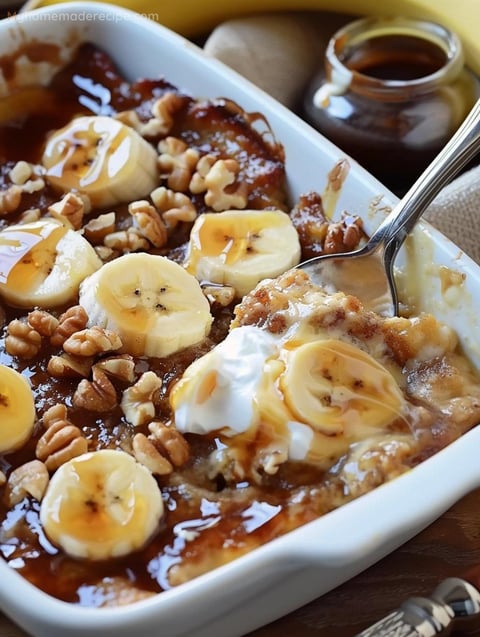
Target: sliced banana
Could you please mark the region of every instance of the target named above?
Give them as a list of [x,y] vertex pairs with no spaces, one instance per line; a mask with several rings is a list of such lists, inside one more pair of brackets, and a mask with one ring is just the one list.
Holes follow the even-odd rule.
[[278,210],[246,211],[230,210],[220,213],[207,213],[199,216],[195,222],[191,232],[185,267],[191,273],[199,280],[228,285],[234,287],[238,296],[242,296],[250,292],[264,278],[273,278],[299,263],[300,257],[300,245],[298,235],[288,215]]
[[31,436],[35,421],[35,412],[34,397],[27,379],[17,371],[2,364],[0,368],[0,454],[10,453],[22,447]]
[[135,356],[164,357],[201,341],[208,335],[212,322],[209,304],[197,280],[181,266],[164,257],[145,253],[131,253],[109,262],[82,283],[80,289],[79,301],[89,316],[90,323],[116,331],[121,337],[125,351]]
[[74,119],[65,127],[53,133],[47,142],[41,161],[47,170],[45,177],[54,188],[63,192],[75,190],[88,194],[92,205],[102,208],[144,197],[158,185],[157,151],[132,128],[113,118],[105,116],[83,116]]
[[296,419],[327,435],[345,435],[356,437],[365,430],[386,426],[398,417],[402,417],[404,399],[400,389],[391,373],[371,356],[353,345],[336,339],[327,339],[304,344],[286,353],[286,368],[280,379],[280,386],[287,405]]
[[91,244],[79,233],[53,220],[41,220],[35,222],[10,226],[0,232],[0,295],[11,305],[27,308],[39,307],[50,308],[64,304],[76,296],[81,281],[100,267],[102,263]]
[[100,560],[125,555],[143,547],[156,531],[164,511],[162,496],[156,480],[148,470],[127,453],[119,450],[106,449],[87,453],[67,461],[53,475],[41,504],[40,519],[46,534],[52,542],[73,557]]

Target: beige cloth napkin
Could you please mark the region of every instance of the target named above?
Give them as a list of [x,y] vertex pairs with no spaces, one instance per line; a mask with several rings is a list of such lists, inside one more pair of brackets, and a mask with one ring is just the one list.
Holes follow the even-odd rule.
[[[341,26],[354,17],[320,12],[291,12],[287,13],[277,13],[233,20],[223,23],[211,33],[204,46],[206,52],[221,60],[290,108],[295,108],[309,80],[323,62],[323,53],[329,38]],[[476,261],[480,263],[480,165],[464,173],[444,188],[423,216]]]

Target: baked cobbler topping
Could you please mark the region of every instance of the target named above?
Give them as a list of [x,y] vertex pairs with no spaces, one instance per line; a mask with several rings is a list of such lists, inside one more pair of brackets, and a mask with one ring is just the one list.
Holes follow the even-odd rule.
[[327,219],[319,193],[306,193],[296,202],[288,202],[283,147],[256,125],[267,122],[225,99],[197,100],[163,79],[127,82],[103,52],[87,43],[40,91],[34,112],[29,105],[33,88],[14,89],[2,104],[0,151],[0,551],[8,564],[41,589],[63,600],[87,606],[108,606],[134,602],[196,577],[314,519],[412,468],[477,424],[480,414],[479,376],[460,350],[454,332],[430,315],[384,318],[364,308],[356,297],[323,291],[293,266],[318,253],[351,250],[365,239],[360,220],[345,213],[338,222]]
[[[436,426],[440,422],[439,395],[442,383],[433,369],[440,361],[453,361],[457,344],[455,333],[429,315],[410,318],[384,318],[364,309],[355,298],[341,293],[329,294],[311,283],[304,271],[294,271],[260,284],[235,307],[236,317],[225,340],[189,366],[170,394],[176,428],[182,432],[217,436],[217,448],[211,457],[211,471],[221,473],[226,480],[250,479],[262,482],[264,474],[276,474],[282,463],[303,460],[327,471],[358,443],[368,444],[380,435],[402,432],[412,448],[418,446],[418,436],[431,426],[431,413],[435,411]],[[476,414],[478,399],[476,380],[466,388],[470,416]],[[422,401],[418,400],[418,374],[423,379]],[[463,419],[460,407],[456,415],[457,422]],[[426,420],[425,407],[431,412]],[[429,379],[422,370],[429,369]],[[428,393],[432,400],[424,401]]]

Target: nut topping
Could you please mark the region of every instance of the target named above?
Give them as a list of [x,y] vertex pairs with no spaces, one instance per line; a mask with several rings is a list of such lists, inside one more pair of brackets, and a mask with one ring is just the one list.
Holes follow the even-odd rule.
[[168,237],[165,224],[155,208],[149,202],[142,200],[132,202],[127,208],[134,221],[135,226],[141,235],[145,237],[155,248],[160,248],[166,245]]
[[188,187],[200,156],[197,150],[188,147],[186,143],[180,139],[173,137],[167,137],[159,142],[158,147],[159,154],[158,163],[161,176],[167,179],[167,184],[170,189],[179,192],[184,192],[188,190]]
[[174,466],[179,467],[185,464],[188,460],[190,456],[190,449],[188,443],[182,434],[173,427],[170,427],[159,421],[152,421],[148,426],[150,433],[148,437],[163,453],[170,461]]
[[5,349],[10,355],[25,359],[30,359],[37,355],[40,349],[42,340],[41,336],[38,331],[33,328],[29,323],[18,319],[14,319],[8,324],[7,331],[7,335],[5,341]]
[[173,467],[167,458],[163,456],[151,440],[149,440],[143,433],[137,433],[134,437],[132,443],[133,453],[137,461],[139,462],[149,469],[153,474],[162,475],[168,475],[173,471]]
[[95,366],[92,368],[92,381],[85,379],[81,380],[73,396],[73,405],[78,408],[83,408],[87,410],[99,413],[109,411],[115,407],[118,403],[117,396],[115,388],[105,372]]
[[63,344],[64,351],[75,356],[85,356],[89,357],[108,352],[118,350],[123,346],[120,338],[117,333],[107,329],[94,326],[75,332],[69,336]]
[[88,450],[88,443],[81,430],[70,422],[67,418],[67,410],[65,406],[58,403],[45,412],[43,419],[43,423],[46,430],[37,442],[36,451],[36,455],[38,459],[44,461],[46,469],[50,472],[54,472],[57,468],[72,458],[80,455],[84,453]]
[[25,497],[30,496],[36,500],[41,501],[47,488],[49,481],[49,475],[45,464],[39,460],[33,460],[19,466],[10,473],[7,483],[5,495],[9,506],[12,507],[22,501]]
[[215,211],[223,211],[232,208],[242,209],[246,207],[248,198],[248,188],[245,182],[236,183],[240,167],[237,161],[233,159],[219,160],[212,163],[212,157],[208,155],[200,160],[197,165],[197,171],[193,176],[190,185],[192,192],[202,192],[206,191],[205,198],[205,203]]
[[42,336],[45,337],[51,337],[55,332],[58,327],[59,323],[58,319],[50,313],[46,311],[37,309],[29,313],[27,317],[28,324]]
[[12,184],[8,189],[0,191],[0,217],[4,217],[17,211],[17,210],[20,205],[22,194],[22,188],[16,184]]
[[85,211],[85,202],[79,195],[73,192],[69,192],[59,201],[49,206],[48,210],[51,215],[69,227],[77,230],[81,228]]
[[58,325],[51,337],[51,344],[54,346],[62,346],[65,341],[73,334],[81,330],[85,329],[88,322],[88,317],[83,307],[79,305],[77,305],[70,308],[60,316]]
[[135,427],[145,424],[154,419],[155,415],[155,397],[162,384],[160,378],[152,371],[146,371],[139,379],[136,383],[124,391],[121,400],[121,407],[127,421]]
[[170,229],[174,228],[181,222],[192,222],[196,219],[197,213],[195,206],[188,196],[178,192],[175,192],[162,186],[151,192],[151,198],[155,206],[162,214],[163,219]]

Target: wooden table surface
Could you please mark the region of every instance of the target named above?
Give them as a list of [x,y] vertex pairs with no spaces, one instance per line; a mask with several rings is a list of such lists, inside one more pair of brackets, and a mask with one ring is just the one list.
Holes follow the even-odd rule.
[[[440,518],[402,547],[347,583],[287,616],[251,633],[247,637],[352,637],[397,607],[402,600],[414,595],[429,595],[442,579],[452,576],[463,576],[480,562],[480,489],[466,496]],[[26,633],[18,628],[4,616],[0,615],[0,637],[26,637]]]

